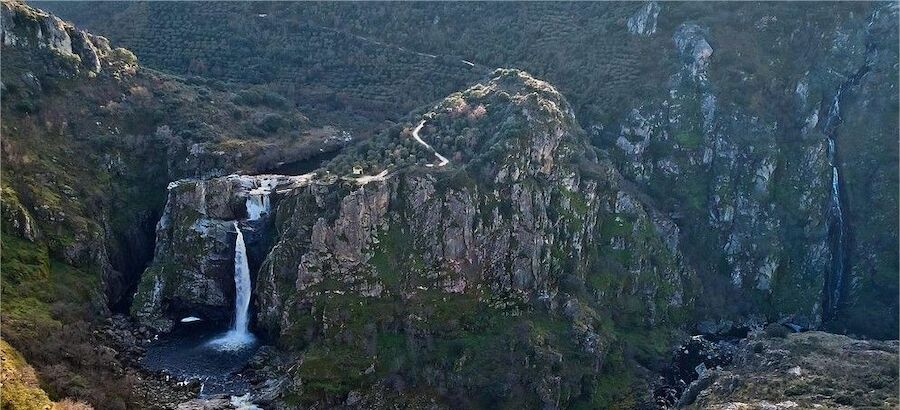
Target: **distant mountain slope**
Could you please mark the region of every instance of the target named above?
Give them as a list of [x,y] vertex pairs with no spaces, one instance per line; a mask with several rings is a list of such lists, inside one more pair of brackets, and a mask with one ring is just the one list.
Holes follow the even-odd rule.
[[[878,227],[897,224],[897,130],[896,7],[886,3],[732,3],[641,3],[529,3],[439,4],[259,3],[232,5],[149,3],[95,5],[109,13],[93,13],[94,4],[47,4],[149,53],[157,67],[178,72],[191,72],[187,59],[212,55],[230,65],[232,54],[281,70],[275,48],[319,57],[290,66],[302,73],[313,73],[321,63],[324,75],[290,74],[292,80],[367,99],[369,85],[390,95],[408,94],[411,104],[395,104],[382,110],[398,120],[405,111],[460,88],[459,76],[431,66],[410,65],[408,58],[429,60],[416,52],[450,57],[447,68],[464,59],[486,66],[523,68],[557,86],[570,100],[579,122],[595,145],[607,151],[628,180],[637,184],[680,226],[690,264],[707,278],[709,317],[718,320],[723,309],[742,316],[754,312],[815,327],[825,318],[838,329],[886,337],[897,332],[897,234]],[[227,41],[212,41],[218,28],[204,21],[228,21],[235,27]],[[748,299],[730,300],[729,289],[735,286],[756,289]],[[870,318],[888,316],[890,325],[881,332]],[[406,82],[418,70],[428,70],[429,80]],[[838,172],[836,195],[832,195],[832,167]],[[802,306],[809,308],[803,317],[788,318]],[[842,224],[837,224],[833,202],[840,205]],[[308,42],[289,41],[306,32]]]
[[[178,74],[203,76],[207,78],[273,86],[305,110],[364,132],[386,119],[393,120],[411,110],[435,100],[481,77],[486,73],[484,67],[473,67],[438,50],[401,48],[334,29],[304,18],[305,13],[292,6],[273,3],[206,2],[200,3],[83,4],[94,8],[90,9],[63,3],[40,3],[40,7],[46,7],[95,31],[111,37],[138,54],[148,66]],[[108,16],[99,21],[97,15]]]

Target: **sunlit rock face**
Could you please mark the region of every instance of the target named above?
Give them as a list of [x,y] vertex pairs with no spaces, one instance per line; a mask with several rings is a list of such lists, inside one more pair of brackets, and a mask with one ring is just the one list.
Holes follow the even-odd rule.
[[[308,185],[290,192],[277,207],[278,238],[262,267],[256,284],[258,325],[274,335],[297,333],[297,326],[309,326],[308,317],[319,309],[317,300],[331,292],[370,298],[388,298],[403,294],[407,283],[446,294],[488,294],[562,307],[567,303],[558,286],[568,276],[587,279],[599,273],[594,267],[616,253],[621,274],[632,277],[633,288],[614,281],[594,295],[599,299],[633,298],[647,310],[646,323],[665,322],[688,302],[693,273],[681,263],[677,225],[623,187],[618,172],[592,154],[566,100],[551,85],[516,70],[499,70],[492,80],[446,99],[422,117],[433,126],[422,136],[432,142],[455,137],[440,130],[466,107],[489,107],[483,119],[473,120],[480,132],[466,137],[465,145],[475,149],[455,155],[456,160],[441,168],[393,169],[385,178],[362,185],[348,181]],[[589,339],[594,330],[587,324],[578,330]],[[384,263],[398,258],[404,261],[400,267]],[[491,115],[509,118],[506,124]],[[566,309],[582,310],[576,303]],[[508,124],[520,123],[512,132]]]
[[70,24],[65,22],[54,16],[35,9],[29,8],[17,2],[3,2],[0,6],[0,25],[2,25],[2,42],[4,46],[8,46],[25,48],[30,47],[47,49],[64,57],[73,59],[76,64],[92,74],[101,71],[101,57],[111,52],[108,42],[105,38],[95,36],[76,29]]
[[637,35],[650,36],[657,32],[657,20],[662,7],[655,1],[650,1],[644,5],[630,17],[627,19],[627,27],[629,32]]

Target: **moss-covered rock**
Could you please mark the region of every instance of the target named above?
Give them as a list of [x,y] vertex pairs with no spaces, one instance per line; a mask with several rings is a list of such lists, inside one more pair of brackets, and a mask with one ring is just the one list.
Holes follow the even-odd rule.
[[[422,138],[434,151],[422,148],[423,166],[399,166],[390,160],[364,169],[378,177],[348,175],[336,180],[321,179],[289,192],[276,208],[276,243],[262,265],[255,285],[258,327],[275,338],[281,347],[300,354],[298,370],[286,392],[292,403],[332,405],[347,400],[372,403],[393,377],[416,385],[440,403],[466,403],[473,406],[507,405],[555,407],[578,401],[612,400],[606,385],[596,375],[609,357],[622,354],[619,328],[641,335],[653,326],[672,329],[680,325],[697,289],[692,271],[683,264],[676,225],[629,189],[609,162],[597,158],[574,119],[565,99],[550,85],[517,70],[498,70],[490,81],[453,95],[422,116],[425,122],[405,138]],[[443,149],[463,149],[446,164],[426,158]],[[454,117],[470,122],[470,132],[461,140],[455,139]],[[393,152],[402,143],[385,134],[372,143]]]

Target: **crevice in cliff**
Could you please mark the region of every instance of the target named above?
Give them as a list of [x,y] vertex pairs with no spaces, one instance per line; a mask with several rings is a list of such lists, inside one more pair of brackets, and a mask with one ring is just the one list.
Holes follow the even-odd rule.
[[155,228],[162,212],[161,209],[152,209],[138,216],[126,232],[115,232],[116,247],[111,251],[110,262],[119,276],[115,280],[107,280],[107,286],[106,293],[110,311],[114,313],[120,313],[127,314],[143,272],[153,259],[155,244]]

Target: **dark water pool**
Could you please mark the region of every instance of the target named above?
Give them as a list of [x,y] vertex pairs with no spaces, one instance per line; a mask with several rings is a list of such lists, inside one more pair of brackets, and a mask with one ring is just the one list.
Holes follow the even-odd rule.
[[202,388],[200,394],[201,398],[221,394],[239,396],[248,393],[250,389],[250,383],[241,371],[260,346],[257,341],[252,341],[237,349],[224,350],[209,343],[222,337],[224,332],[203,331],[174,335],[150,345],[141,363],[148,369],[156,371],[166,371],[174,377],[182,380],[195,379],[200,380]]

